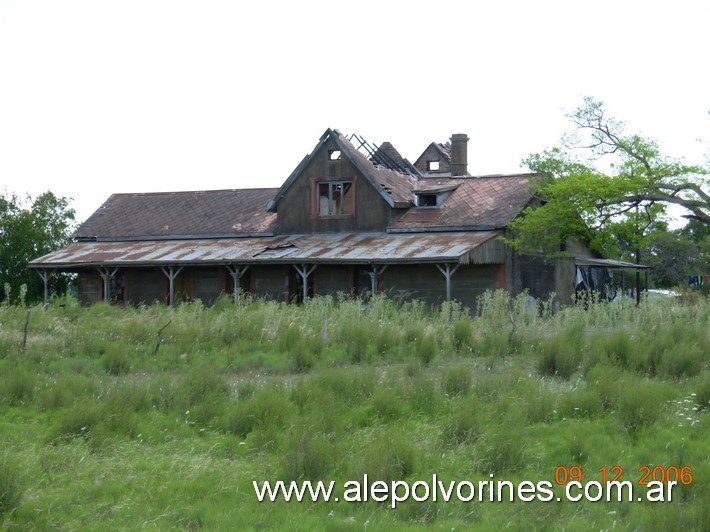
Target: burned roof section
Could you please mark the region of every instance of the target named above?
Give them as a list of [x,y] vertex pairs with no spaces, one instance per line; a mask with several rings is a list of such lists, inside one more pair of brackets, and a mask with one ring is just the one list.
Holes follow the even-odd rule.
[[252,236],[273,234],[277,215],[266,211],[266,205],[277,189],[257,189],[114,194],[90,217],[75,231],[73,237],[78,240],[137,240]]

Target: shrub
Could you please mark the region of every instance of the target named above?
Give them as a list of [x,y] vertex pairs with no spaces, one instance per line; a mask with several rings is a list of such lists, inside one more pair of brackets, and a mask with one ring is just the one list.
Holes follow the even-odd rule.
[[624,331],[619,331],[605,338],[603,345],[604,353],[613,361],[623,368],[628,367],[629,361],[633,359],[635,355],[635,345],[629,334]]
[[128,355],[122,350],[116,347],[112,347],[102,356],[102,363],[105,370],[110,374],[116,376],[124,375],[128,373],[130,369],[130,361]]
[[282,391],[276,387],[270,386],[259,389],[252,397],[236,403],[227,414],[225,425],[227,431],[243,437],[256,430],[268,431],[280,429],[286,426],[288,421],[295,413],[294,405],[287,399]]
[[361,319],[356,321],[344,321],[340,329],[338,339],[348,356],[351,363],[357,364],[367,361],[369,350],[368,348],[371,336],[370,326]]
[[59,418],[52,435],[57,439],[71,440],[75,438],[88,438],[89,434],[101,419],[102,415],[101,409],[99,405],[95,403],[83,407],[71,408],[63,413]]
[[663,408],[665,400],[670,398],[664,385],[653,381],[632,379],[628,378],[620,388],[617,404],[618,416],[623,426],[630,431],[634,431],[638,428],[651,425],[656,422]]
[[36,377],[34,375],[22,367],[15,367],[5,372],[0,380],[0,401],[5,402],[10,405],[16,406],[30,402],[34,398]]
[[18,472],[12,464],[4,457],[0,463],[0,517],[11,512],[18,507],[22,496],[23,492],[18,479],[19,477]]
[[595,390],[588,386],[582,386],[562,395],[560,402],[559,409],[560,415],[564,418],[586,418],[593,419],[602,413],[603,409],[603,403],[599,393]]
[[50,387],[43,389],[39,395],[39,405],[42,410],[51,410],[61,408],[70,405],[79,399],[86,398],[91,398],[99,394],[99,388],[95,378],[80,375],[68,374],[66,375],[60,375],[54,383]]
[[417,461],[417,451],[410,436],[398,431],[390,430],[377,435],[372,442],[365,447],[363,458],[363,464],[364,472],[371,478],[388,482],[405,479],[414,472]]
[[392,386],[379,386],[374,392],[371,397],[372,410],[375,416],[384,421],[390,421],[402,417],[404,410],[404,405],[401,397]]
[[422,364],[422,365],[427,366],[431,363],[438,353],[439,349],[436,338],[435,338],[434,334],[428,333],[422,333],[420,338],[416,343],[416,350],[417,356]]
[[470,319],[464,318],[454,322],[452,329],[452,343],[457,352],[465,352],[471,349],[473,337],[473,325]]
[[480,405],[478,401],[469,399],[463,402],[457,402],[451,415],[444,421],[441,433],[442,438],[445,444],[454,445],[473,443],[477,441],[483,431],[483,424]]
[[687,377],[693,377],[699,374],[703,365],[704,354],[702,348],[696,344],[690,344],[680,343],[665,351],[658,364],[658,373],[676,378]]
[[567,379],[578,370],[581,359],[581,354],[579,350],[579,339],[574,340],[566,335],[557,335],[540,342],[540,357],[537,363],[538,372],[543,375],[552,375]]
[[192,370],[182,378],[179,388],[183,401],[183,407],[189,408],[202,402],[213,400],[224,400],[228,398],[230,392],[228,382],[212,368],[203,367]]
[[479,444],[483,469],[486,472],[495,474],[519,472],[530,465],[529,448],[521,428],[524,424],[522,420],[507,416],[500,425],[494,427],[485,436]]
[[465,366],[443,369],[441,380],[441,386],[443,393],[450,397],[463,396],[468,393],[472,382],[471,369]]
[[696,387],[695,397],[695,401],[698,406],[699,410],[710,411],[710,372],[705,371],[701,376]]
[[335,466],[336,456],[334,444],[322,433],[309,426],[299,424],[289,429],[284,457],[284,473],[287,479],[292,480],[305,479],[314,480],[323,479],[332,472]]

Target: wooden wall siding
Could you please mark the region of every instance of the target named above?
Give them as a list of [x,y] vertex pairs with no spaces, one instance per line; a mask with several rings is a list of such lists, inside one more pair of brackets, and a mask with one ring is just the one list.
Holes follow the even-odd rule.
[[102,300],[102,291],[103,282],[101,278],[97,273],[82,272],[78,274],[77,281],[78,301],[83,306],[90,306]]
[[486,242],[479,246],[469,253],[461,257],[460,264],[504,264],[509,251],[508,247],[499,238],[495,238]]
[[194,271],[194,290],[193,297],[200,300],[205,305],[212,305],[221,294],[225,292],[225,281],[226,268],[213,269],[199,269]]
[[[431,305],[439,305],[446,300],[446,283],[444,275],[433,265],[408,265],[406,266],[391,266],[383,273],[383,285],[384,291],[389,297],[408,300],[415,299],[420,299]],[[476,299],[487,290],[491,289],[504,288],[504,280],[501,276],[501,265],[461,265],[452,276],[452,298],[475,310]]]
[[131,305],[149,305],[158,302],[164,303],[166,295],[165,290],[166,277],[160,270],[130,270],[127,274],[127,302]]
[[250,268],[251,272],[252,293],[257,297],[267,299],[287,302],[289,295],[289,274],[285,267],[277,266],[272,267],[254,267]]
[[[378,192],[357,170],[353,164],[343,156],[340,160],[332,161],[328,159],[328,152],[337,148],[337,144],[331,139],[323,146],[293,185],[288,190],[278,204],[278,232],[282,234],[319,232],[384,231],[391,219],[391,208]],[[312,217],[312,180],[322,181],[333,180],[349,180],[355,177],[354,216],[348,217]]]
[[316,295],[329,295],[334,296],[340,292],[350,295],[351,289],[351,268],[347,266],[318,266],[314,272],[314,286]]

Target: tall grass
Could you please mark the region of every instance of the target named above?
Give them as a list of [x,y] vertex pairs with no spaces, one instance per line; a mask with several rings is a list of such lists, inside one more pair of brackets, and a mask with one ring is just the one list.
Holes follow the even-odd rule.
[[244,528],[388,528],[428,524],[441,529],[524,527],[579,529],[598,528],[645,529],[660,516],[653,505],[638,505],[623,511],[612,505],[525,505],[407,504],[392,512],[385,503],[270,505],[268,512],[251,497],[251,480],[329,479],[416,480],[437,473],[440,479],[549,478],[558,465],[579,464],[592,474],[600,465],[622,464],[630,473],[642,463],[697,467],[697,485],[681,488],[678,505],[667,505],[675,527],[691,529],[706,522],[704,479],[710,407],[709,359],[710,303],[650,301],[639,307],[616,303],[564,308],[489,291],[472,312],[454,303],[435,308],[376,297],[365,303],[345,297],[318,298],[296,306],[245,298],[238,304],[223,298],[212,309],[195,304],[122,309],[108,306],[32,309],[26,350],[21,345],[26,309],[0,307],[0,424],[4,454],[13,459],[7,474],[0,467],[0,489],[8,493],[3,525],[9,529],[82,529],[88,521],[97,528],[231,528],[237,517]]

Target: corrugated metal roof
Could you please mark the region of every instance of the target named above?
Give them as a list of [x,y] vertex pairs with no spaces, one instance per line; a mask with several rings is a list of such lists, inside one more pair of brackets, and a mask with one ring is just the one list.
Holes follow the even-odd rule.
[[612,269],[627,270],[638,270],[651,269],[650,265],[638,264],[622,261],[609,259],[595,258],[577,257],[575,260],[575,266],[590,266],[607,267]]
[[480,231],[476,232],[412,234],[366,233],[326,233],[289,235],[269,237],[220,239],[135,241],[121,242],[77,242],[30,262],[33,268],[72,268],[98,265],[131,267],[165,265],[252,263],[330,263],[457,262],[464,259],[471,251],[485,242],[499,235],[500,231]]

